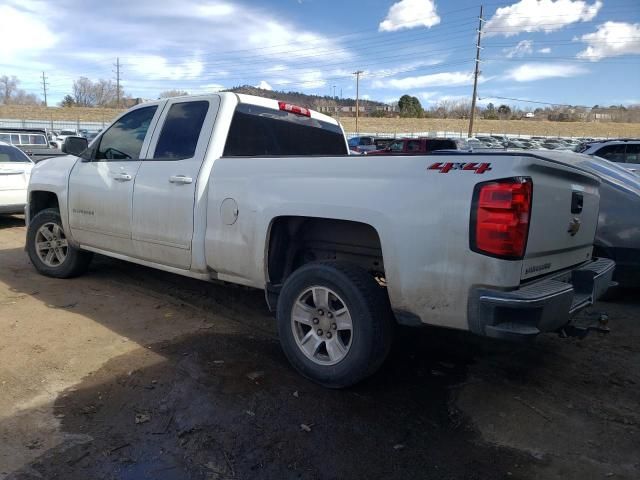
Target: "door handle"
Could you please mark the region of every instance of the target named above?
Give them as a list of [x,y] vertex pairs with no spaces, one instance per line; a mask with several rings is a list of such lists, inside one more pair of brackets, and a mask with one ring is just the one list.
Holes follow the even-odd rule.
[[183,175],[176,175],[169,177],[169,183],[180,184],[190,184],[194,181],[191,177],[187,177]]
[[126,181],[130,181],[132,180],[132,176],[126,173],[117,173],[119,174],[114,174],[113,178],[117,181],[125,182]]

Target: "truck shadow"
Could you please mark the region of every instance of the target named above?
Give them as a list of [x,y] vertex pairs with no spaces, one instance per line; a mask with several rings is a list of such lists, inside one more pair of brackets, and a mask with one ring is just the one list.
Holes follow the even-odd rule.
[[0,229],[11,228],[17,227],[24,226],[25,223],[24,216],[11,215],[5,214],[0,214]]
[[[538,368],[550,361],[546,347],[517,346],[476,339],[460,332],[435,329],[399,330],[396,345],[380,372],[358,386],[344,391],[330,391],[306,381],[290,368],[277,343],[274,323],[264,304],[262,292],[201,282],[98,256],[87,276],[69,280],[46,279],[23,263],[21,268],[0,268],[0,281],[10,286],[14,293],[32,295],[53,308],[70,308],[76,315],[95,321],[144,347],[113,359],[58,397],[50,407],[59,419],[61,432],[74,439],[44,452],[10,479],[54,478],[77,479],[96,478],[141,479],[228,478],[504,478],[507,472],[539,461],[519,452],[484,444],[452,403],[452,392],[467,381],[467,367],[481,358],[493,358],[500,373],[525,382],[530,368]],[[86,300],[89,293],[103,294],[98,288],[105,284],[117,285],[121,292],[135,290],[152,296],[163,304],[215,312],[211,328],[154,343],[128,319],[116,316]],[[162,360],[144,368],[143,357],[150,351]],[[236,333],[226,333],[215,323],[233,322]],[[1,252],[6,256],[25,255],[21,249]]]
[[344,391],[333,391],[311,384],[290,370],[275,341],[269,338],[203,333],[148,346],[166,359],[150,367],[132,370],[132,365],[140,364],[142,350],[115,358],[74,388],[58,398],[53,406],[65,433],[85,441],[62,445],[45,452],[26,468],[9,477],[14,479],[53,478],[77,479],[96,478],[140,479],[281,478],[502,478],[518,464],[522,469],[532,460],[517,451],[485,445],[448,403],[449,389],[464,377],[464,367],[440,361],[435,353],[412,354],[396,352],[378,375],[360,386]]

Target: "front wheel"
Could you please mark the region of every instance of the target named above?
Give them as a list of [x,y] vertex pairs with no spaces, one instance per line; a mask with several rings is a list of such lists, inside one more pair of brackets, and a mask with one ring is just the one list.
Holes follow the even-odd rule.
[[45,209],[34,216],[28,227],[27,234],[27,251],[31,262],[39,273],[47,276],[59,278],[70,278],[84,273],[90,264],[92,257],[91,253],[77,249],[70,245],[64,232],[60,215],[58,209]]
[[299,268],[286,280],[279,297],[277,309],[278,328],[281,345],[291,364],[304,376],[322,385],[333,388],[343,388],[353,385],[375,372],[387,356],[391,343],[393,332],[392,316],[385,290],[379,286],[372,276],[362,268],[345,262],[328,261],[310,263]]

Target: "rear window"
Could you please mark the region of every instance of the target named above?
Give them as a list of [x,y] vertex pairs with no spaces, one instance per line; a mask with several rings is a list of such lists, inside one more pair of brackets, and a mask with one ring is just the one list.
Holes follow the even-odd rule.
[[308,117],[288,112],[247,104],[239,104],[234,113],[224,151],[224,156],[293,156],[316,155],[343,155],[348,154],[343,134],[339,126]]
[[193,101],[191,102],[182,102],[173,104],[168,113],[161,132],[153,157],[155,159],[185,159],[194,157],[196,148],[201,131],[209,106],[209,101]]
[[31,163],[31,160],[22,151],[17,148],[9,146],[0,145],[0,163],[8,162]]

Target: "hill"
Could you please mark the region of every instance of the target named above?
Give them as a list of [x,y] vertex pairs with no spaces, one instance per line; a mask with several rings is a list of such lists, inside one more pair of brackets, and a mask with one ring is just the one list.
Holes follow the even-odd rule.
[[[235,93],[253,95],[283,101],[304,107],[318,110],[322,106],[335,106],[342,107],[355,106],[356,100],[352,98],[341,98],[329,96],[310,95],[298,92],[290,91],[289,92],[273,90],[268,90],[248,85],[244,85],[225,90]],[[381,107],[385,105],[383,102],[360,99],[360,106]]]

